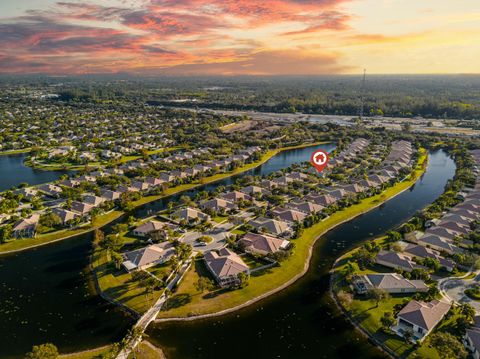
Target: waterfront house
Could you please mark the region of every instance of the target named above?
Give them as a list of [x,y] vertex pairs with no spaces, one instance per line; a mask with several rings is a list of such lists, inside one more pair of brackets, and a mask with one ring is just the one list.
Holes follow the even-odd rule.
[[452,271],[456,266],[455,262],[449,259],[442,257],[438,251],[428,247],[420,245],[410,243],[403,249],[403,253],[404,253],[413,257],[424,259],[425,258],[429,258],[434,259],[439,261],[441,267],[443,267],[448,271]]
[[285,203],[285,207],[297,210],[306,214],[318,213],[322,211],[324,208],[323,206],[307,201],[298,200],[296,201],[291,201],[286,204]]
[[16,223],[13,228],[12,233],[12,237],[17,238],[30,238],[35,237],[38,225],[40,218],[40,214],[34,214],[29,217],[21,220]]
[[277,208],[272,211],[272,216],[291,225],[295,223],[296,222],[303,222],[306,216],[306,214],[297,210],[280,208]]
[[430,302],[425,302],[413,300],[406,305],[397,315],[397,323],[391,329],[398,335],[403,337],[407,331],[412,335],[412,342],[422,342],[425,338],[439,323],[449,310],[452,304],[439,300],[434,300]]
[[463,251],[459,247],[454,244],[451,240],[435,235],[427,234],[418,239],[418,244],[425,246],[430,247],[436,250],[446,252],[450,254],[460,253]]
[[250,274],[249,267],[244,262],[239,255],[226,248],[223,248],[217,251],[210,251],[204,254],[204,258],[205,264],[221,287],[229,287],[240,283],[238,276],[241,273]]
[[408,256],[401,253],[396,252],[392,251],[380,250],[376,257],[376,263],[393,269],[402,270],[410,272],[414,269],[426,269],[425,267],[421,266],[416,263]]
[[71,210],[78,213],[82,215],[88,214],[94,207],[94,206],[81,202],[75,201],[71,203]]
[[250,221],[248,223],[261,232],[267,232],[274,235],[279,236],[287,236],[291,235],[291,227],[285,222],[268,218],[260,217]]
[[291,243],[287,240],[277,238],[263,234],[247,233],[239,242],[244,246],[244,250],[247,252],[263,255],[272,254],[277,252],[281,250],[287,250]]
[[133,230],[133,234],[136,236],[141,237],[148,237],[152,235],[153,233],[161,231],[165,228],[165,223],[153,220],[151,220],[137,227]]
[[23,198],[31,200],[29,199],[31,199],[38,195],[38,191],[35,189],[30,187],[26,187],[14,191],[14,194],[19,195]]
[[354,279],[353,283],[355,291],[359,294],[364,294],[374,288],[383,290],[391,294],[411,293],[422,292],[428,292],[428,287],[423,280],[410,280],[405,278],[401,275],[396,273],[382,273],[380,274],[370,274],[358,276]]
[[172,243],[168,242],[162,242],[162,243],[150,245],[146,247],[136,250],[129,252],[123,254],[124,261],[122,264],[123,266],[128,272],[145,269],[155,265],[163,263],[170,259],[175,253],[175,249]]
[[55,208],[51,211],[60,218],[63,225],[67,225],[70,221],[74,220],[75,218],[79,216],[78,214],[73,212],[66,209],[60,208]]

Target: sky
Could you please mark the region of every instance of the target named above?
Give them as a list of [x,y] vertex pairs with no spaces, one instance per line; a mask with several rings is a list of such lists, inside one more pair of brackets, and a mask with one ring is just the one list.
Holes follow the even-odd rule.
[[415,74],[480,73],[480,0],[225,0],[219,1],[203,0],[0,0],[0,73],[43,73],[55,75],[123,72],[150,75],[277,75],[344,74],[360,74],[365,68],[369,74]]

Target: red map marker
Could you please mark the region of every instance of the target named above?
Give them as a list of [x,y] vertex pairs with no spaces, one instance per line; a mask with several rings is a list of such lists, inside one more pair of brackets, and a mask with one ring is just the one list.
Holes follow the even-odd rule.
[[326,167],[328,163],[329,159],[328,153],[322,150],[317,150],[312,154],[311,158],[311,162],[312,164],[320,174]]

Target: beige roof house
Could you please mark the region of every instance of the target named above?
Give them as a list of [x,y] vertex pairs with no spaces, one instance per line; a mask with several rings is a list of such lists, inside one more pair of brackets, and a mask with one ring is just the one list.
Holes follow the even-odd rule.
[[413,341],[422,341],[442,319],[446,315],[452,304],[438,300],[434,300],[430,302],[425,302],[413,300],[406,305],[397,315],[397,324],[391,329],[399,335],[402,336],[409,330],[413,336]]
[[245,251],[252,252],[265,255],[277,252],[281,250],[285,250],[290,246],[290,242],[287,240],[277,238],[263,234],[247,233],[240,241],[245,247]]
[[210,216],[198,210],[192,208],[186,207],[188,208],[183,208],[176,211],[173,215],[174,218],[178,218],[181,220],[191,221],[200,220],[209,220]]
[[238,274],[243,273],[249,274],[249,268],[240,257],[235,253],[226,248],[221,248],[218,252],[212,251],[205,253],[204,258],[207,267],[220,285],[225,287],[235,285],[239,283]]
[[18,238],[24,237],[26,238],[35,237],[36,231],[40,218],[40,214],[34,214],[29,217],[21,220],[14,225],[13,229],[12,236]]
[[376,288],[381,289],[393,294],[423,292],[427,292],[429,287],[421,280],[410,280],[405,278],[401,275],[396,273],[383,273],[379,274],[369,274],[360,276],[354,280],[354,284],[356,291],[360,294],[366,293],[369,289]]
[[260,217],[259,218],[249,221],[249,224],[255,228],[260,231],[264,230],[269,233],[279,236],[280,235],[289,233],[291,230],[290,226],[285,222],[268,218]]
[[169,242],[163,242],[158,244],[154,244],[140,249],[129,252],[122,254],[125,260],[122,264],[127,271],[131,271],[139,269],[144,269],[154,265],[162,263],[168,260],[172,256],[174,255],[175,251],[173,244]]

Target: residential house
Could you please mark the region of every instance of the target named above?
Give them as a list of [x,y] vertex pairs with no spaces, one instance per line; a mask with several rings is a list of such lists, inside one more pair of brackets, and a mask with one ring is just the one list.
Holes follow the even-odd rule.
[[83,198],[83,202],[92,206],[96,207],[100,205],[106,201],[105,198],[96,196],[94,195],[85,195]]
[[291,227],[285,222],[268,218],[260,217],[250,221],[248,223],[261,232],[265,232],[264,231],[277,236],[289,236],[291,233]]
[[272,216],[282,221],[286,222],[290,224],[294,224],[296,222],[303,222],[307,215],[305,213],[295,210],[291,209],[277,208],[272,211]]
[[25,219],[20,220],[14,225],[12,233],[12,237],[17,238],[30,238],[35,237],[38,225],[40,218],[40,214],[36,213]]
[[287,240],[277,238],[263,234],[248,233],[239,241],[244,247],[245,251],[257,254],[264,255],[275,253],[281,250],[287,250],[291,243]]
[[370,290],[375,288],[377,289],[381,289],[391,294],[411,293],[422,292],[427,292],[429,288],[423,280],[410,280],[405,278],[401,275],[396,273],[384,273],[380,274],[370,274],[358,276],[354,279],[353,283],[355,290],[358,294],[365,294]]
[[396,334],[402,337],[408,332],[412,335],[412,342],[422,342],[425,338],[439,323],[448,312],[452,304],[439,300],[434,300],[430,302],[425,302],[413,300],[406,305],[397,315],[397,324],[391,328]]
[[177,218],[181,220],[184,220],[190,223],[191,222],[202,221],[206,221],[210,220],[210,216],[198,210],[192,208],[186,207],[188,208],[183,208],[176,211],[172,216],[173,218]]
[[123,254],[124,259],[123,266],[128,272],[145,269],[155,265],[163,263],[170,259],[175,253],[175,249],[173,244],[169,242],[162,242],[162,243],[150,245],[146,247],[136,250],[129,252]]
[[218,212],[228,212],[233,210],[236,209],[236,205],[234,203],[221,198],[212,198],[214,199],[204,201],[200,203],[200,207],[204,209],[205,210],[212,210]]
[[210,251],[204,254],[204,259],[207,267],[221,287],[227,287],[240,284],[238,276],[240,273],[251,274],[248,266],[237,254],[226,248],[223,248],[217,251]]
[[108,190],[106,190],[102,192],[101,197],[108,201],[114,201],[118,199],[120,199],[122,193],[120,192]]
[[416,263],[408,256],[404,254],[392,251],[380,250],[376,257],[376,263],[383,265],[389,268],[410,272],[414,269],[425,269],[425,267],[421,266]]
[[73,203],[72,201],[71,207],[72,211],[76,212],[82,215],[88,214],[94,207],[94,206],[84,203],[76,201],[74,201]]
[[66,209],[60,208],[55,208],[51,211],[61,219],[63,225],[67,225],[69,222],[73,220],[79,216],[78,214],[73,212]]

